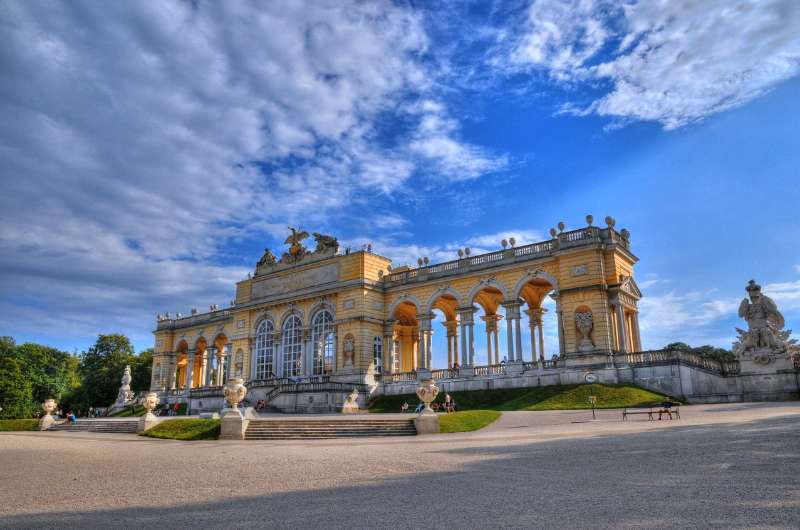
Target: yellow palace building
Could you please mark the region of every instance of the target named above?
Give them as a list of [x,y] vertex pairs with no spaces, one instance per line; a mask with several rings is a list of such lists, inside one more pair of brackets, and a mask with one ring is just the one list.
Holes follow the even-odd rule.
[[[336,238],[314,232],[315,248],[307,248],[308,233],[292,229],[280,259],[267,249],[248,278],[237,283],[235,299],[228,308],[211,307],[211,312],[158,316],[151,386],[169,401],[189,400],[193,410],[213,409],[221,404],[221,387],[228,378],[242,377],[249,388],[248,402],[268,396],[277,404],[281,393],[308,393],[309,407],[293,406],[292,410],[332,410],[341,398],[328,396],[350,390],[353,384],[363,385],[365,392],[410,392],[421,374],[452,383],[451,389],[486,388],[485,378],[495,386],[525,386],[532,383],[577,381],[591,371],[602,380],[618,380],[615,358],[640,349],[637,301],[642,297],[632,275],[637,259],[631,250],[628,230],[616,231],[614,218],[606,217],[605,227],[594,226],[589,215],[586,226],[576,230],[552,229],[550,240],[517,247],[512,237],[498,251],[473,256],[465,248],[454,261],[436,264],[420,259],[418,267],[393,267],[389,259],[367,250],[341,252]],[[448,366],[432,366],[432,324],[434,309],[445,315]],[[558,360],[544,360],[543,319],[554,318],[558,332]],[[490,363],[476,366],[475,343],[484,339]],[[474,328],[479,305],[483,309],[486,337],[477,337]],[[554,315],[541,307],[548,295],[555,301]],[[506,326],[506,344],[499,343],[499,326]],[[530,337],[523,340],[522,326],[528,326]]]

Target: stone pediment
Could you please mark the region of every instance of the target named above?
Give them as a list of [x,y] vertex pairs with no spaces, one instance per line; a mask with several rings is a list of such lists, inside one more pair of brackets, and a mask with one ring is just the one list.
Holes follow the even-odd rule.
[[619,287],[621,291],[633,297],[637,300],[642,299],[642,294],[633,277],[628,277],[624,277],[620,283]]
[[258,299],[282,295],[336,282],[339,277],[339,263],[334,262],[277,275],[273,275],[252,280],[251,295],[252,299]]

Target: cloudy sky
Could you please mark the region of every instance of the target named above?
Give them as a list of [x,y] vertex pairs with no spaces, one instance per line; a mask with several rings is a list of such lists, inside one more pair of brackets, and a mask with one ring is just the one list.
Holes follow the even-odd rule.
[[800,327],[800,77],[800,4],[795,0],[655,0],[647,2],[603,0],[330,2],[84,1],[55,2],[4,0],[0,10],[0,333],[70,349],[84,350],[98,333],[124,332],[133,338],[138,350],[151,346],[155,313],[226,303],[267,245],[278,251],[288,224],[332,234],[354,248],[371,241],[376,251],[402,264],[427,255],[434,261],[452,259],[460,246],[493,251],[504,236],[534,242],[561,220],[574,229],[591,212],[598,220],[611,213],[631,233],[638,264],[644,347],[657,348],[671,341],[728,346],[734,335],[735,311],[747,280],[754,276],[785,312],[789,327]]

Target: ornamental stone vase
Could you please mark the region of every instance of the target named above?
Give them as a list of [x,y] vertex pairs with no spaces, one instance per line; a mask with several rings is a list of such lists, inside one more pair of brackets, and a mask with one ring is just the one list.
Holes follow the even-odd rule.
[[44,411],[46,416],[51,416],[51,414],[56,408],[57,404],[55,400],[53,399],[48,399],[43,402],[42,407]]
[[155,392],[148,392],[145,396],[143,402],[143,406],[147,414],[151,414],[154,409],[158,407],[160,400],[158,394]]
[[230,408],[235,410],[238,409],[238,405],[243,401],[246,395],[247,391],[246,387],[243,384],[243,378],[231,378],[224,387],[224,394],[226,401],[230,404]]
[[589,311],[582,311],[575,314],[576,327],[581,336],[578,343],[578,349],[583,352],[587,351],[591,351],[594,349],[594,345],[589,337],[593,327],[593,314]]
[[58,403],[53,399],[47,399],[42,403],[42,407],[45,413],[45,414],[40,420],[38,426],[39,430],[46,430],[50,428],[55,422],[55,420],[51,414],[56,408]]
[[419,383],[416,389],[416,393],[419,398],[425,405],[425,407],[422,414],[435,414],[430,405],[436,398],[439,392],[439,389],[434,380],[429,378],[426,378]]

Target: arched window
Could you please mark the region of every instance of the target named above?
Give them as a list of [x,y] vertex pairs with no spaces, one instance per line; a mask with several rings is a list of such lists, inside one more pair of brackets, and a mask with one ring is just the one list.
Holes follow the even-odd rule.
[[261,380],[270,378],[274,370],[274,326],[271,321],[266,320],[261,323],[257,329],[256,337],[255,358],[254,367],[255,365],[254,379]]
[[379,335],[373,338],[373,362],[376,373],[381,373],[383,363],[382,359],[383,355],[383,346],[382,339]]
[[292,314],[285,322],[283,326],[282,333],[283,367],[283,377],[295,377],[299,376],[301,372],[302,344],[302,322],[298,316]]
[[312,342],[314,346],[313,371],[314,375],[329,374],[333,372],[333,367],[335,359],[335,336],[333,318],[330,311],[324,310],[316,314],[313,320],[312,329]]

